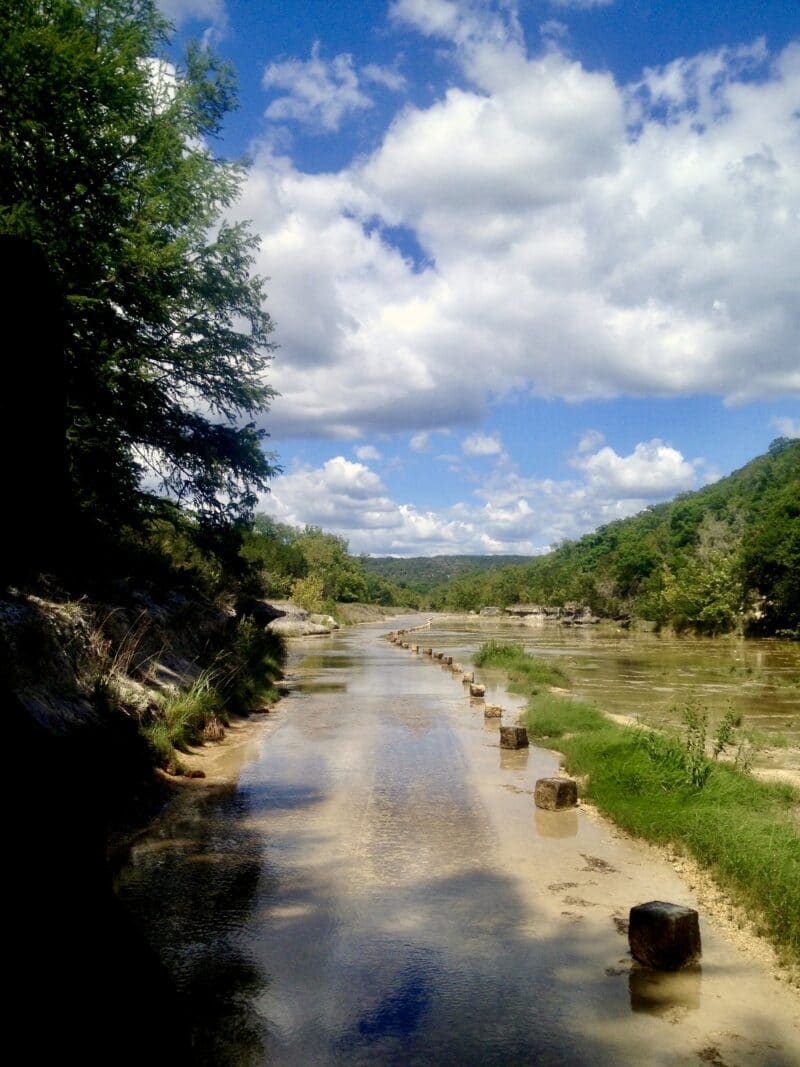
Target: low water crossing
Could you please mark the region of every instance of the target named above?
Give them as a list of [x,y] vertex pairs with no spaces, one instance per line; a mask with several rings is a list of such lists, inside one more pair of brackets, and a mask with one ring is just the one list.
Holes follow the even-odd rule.
[[[630,906],[653,898],[695,904],[692,891],[668,863],[580,811],[541,812],[532,803],[534,781],[557,771],[557,756],[539,750],[501,751],[496,721],[484,722],[481,703],[470,702],[459,679],[441,665],[380,640],[385,625],[365,626],[297,644],[290,667],[295,685],[246,752],[235,784],[189,791],[135,847],[120,880],[120,893],[177,979],[194,1030],[197,1064],[253,1065],[402,1064],[746,1064],[783,1067],[800,1063],[800,1000],[703,920],[703,965],[681,975],[659,976],[631,967],[623,926]],[[432,632],[422,642],[466,654],[469,642],[461,632]],[[506,722],[514,722],[517,700],[490,678],[487,699],[504,705]]]

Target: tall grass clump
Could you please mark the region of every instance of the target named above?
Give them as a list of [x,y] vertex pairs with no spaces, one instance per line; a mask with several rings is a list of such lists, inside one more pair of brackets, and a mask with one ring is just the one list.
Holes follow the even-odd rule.
[[238,621],[233,634],[224,652],[218,657],[216,666],[220,676],[219,687],[230,714],[246,715],[259,705],[274,703],[278,695],[275,682],[281,678],[286,655],[285,644],[281,636],[256,624],[253,620],[244,618]]
[[224,650],[217,656],[213,666],[201,672],[189,686],[170,695],[142,730],[157,763],[172,773],[180,773],[181,767],[177,752],[186,752],[189,746],[200,742],[205,727],[215,719],[228,725],[231,715],[246,715],[256,707],[274,702],[278,695],[275,683],[282,675],[282,666],[285,659],[285,646],[281,637],[260,627],[251,620],[239,620]]
[[520,643],[503,643],[492,640],[483,644],[473,658],[474,665],[478,667],[493,667],[505,670],[511,682],[511,691],[527,694],[534,694],[550,687],[568,687],[569,681],[566,675],[559,668],[544,660],[528,655]]

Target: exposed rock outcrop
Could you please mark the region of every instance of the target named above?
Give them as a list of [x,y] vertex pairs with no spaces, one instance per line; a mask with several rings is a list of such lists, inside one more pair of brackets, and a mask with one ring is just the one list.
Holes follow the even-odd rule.
[[600,622],[600,618],[594,615],[589,607],[575,603],[568,603],[563,606],[555,606],[527,603],[521,603],[508,606],[505,610],[506,615],[523,619],[526,623],[533,624],[548,622],[558,622],[564,625],[577,625],[596,624]]
[[268,624],[269,629],[285,637],[301,637],[305,636],[326,635],[339,628],[339,624],[332,616],[325,614],[312,614],[292,601],[272,601],[268,606],[280,614],[272,619]]

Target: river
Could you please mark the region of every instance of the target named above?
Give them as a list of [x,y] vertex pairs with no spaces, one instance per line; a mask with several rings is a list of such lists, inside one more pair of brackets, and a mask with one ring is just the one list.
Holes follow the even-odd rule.
[[[500,751],[497,730],[449,670],[379,639],[385,624],[363,626],[295,644],[289,669],[294,687],[243,752],[236,782],[189,789],[135,846],[119,880],[119,894],[177,980],[194,1034],[194,1063],[219,1065],[434,1064],[747,1064],[786,1067],[800,1063],[800,1000],[701,912],[703,965],[676,975],[656,975],[631,965],[623,926],[631,905],[656,898],[698,906],[694,890],[666,860],[582,811],[541,812],[532,803],[534,781],[557,770],[557,757],[541,750]],[[453,628],[426,636],[424,642],[466,653],[478,643],[477,631]],[[511,722],[517,702],[494,677],[487,698],[502,704]]]

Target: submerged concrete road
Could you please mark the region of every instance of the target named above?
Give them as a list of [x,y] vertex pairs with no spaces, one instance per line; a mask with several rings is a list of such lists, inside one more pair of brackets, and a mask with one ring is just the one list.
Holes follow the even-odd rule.
[[[624,926],[630,906],[656,898],[696,906],[692,892],[665,860],[580,811],[541,812],[533,804],[534,781],[557,771],[557,758],[540,750],[500,751],[497,720],[485,722],[481,704],[472,704],[458,678],[440,664],[380,640],[385,625],[363,627],[303,643],[290,666],[296,687],[270,719],[233,787],[191,795],[137,847],[120,889],[178,979],[194,1026],[197,1064],[542,1064],[746,1064],[781,1067],[800,1064],[800,999],[702,918],[703,966],[677,975],[655,975],[631,966]],[[517,701],[489,680],[487,699],[504,705],[506,722],[514,722]],[[468,657],[454,634],[449,652]]]

